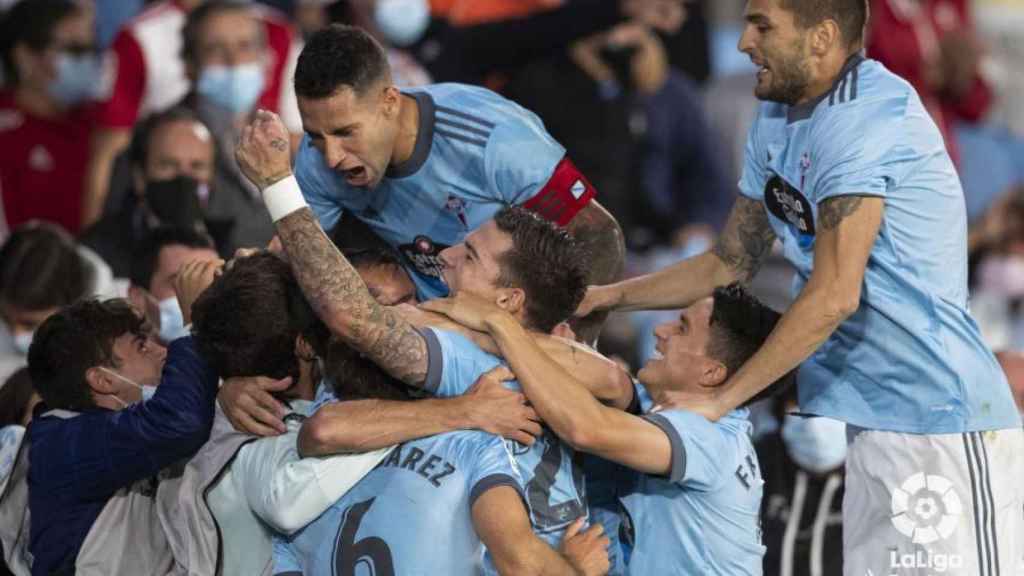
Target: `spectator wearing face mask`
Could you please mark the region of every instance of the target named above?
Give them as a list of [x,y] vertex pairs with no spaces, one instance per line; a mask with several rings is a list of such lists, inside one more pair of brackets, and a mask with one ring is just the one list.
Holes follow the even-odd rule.
[[118,293],[113,284],[109,267],[87,248],[78,245],[65,231],[50,223],[34,221],[17,228],[0,248],[0,379],[5,378],[24,363],[36,327],[58,309],[84,296],[97,294],[112,295]]
[[[194,453],[206,441],[212,424],[218,376],[198,355],[191,337],[180,338],[165,348],[151,337],[146,321],[123,298],[104,301],[82,300],[51,316],[40,326],[29,352],[29,374],[43,401],[28,429],[31,455],[28,471],[28,509],[31,516],[29,548],[34,560],[30,569],[37,576],[59,573],[124,574],[164,574],[172,564],[171,553],[157,519],[153,495],[159,488],[159,475],[167,466]],[[188,311],[196,297],[208,286],[222,262],[191,262],[176,278],[176,291],[182,308]]]
[[0,94],[0,236],[30,219],[49,219],[75,234],[79,230],[82,209],[81,202],[93,123],[90,101],[98,95],[101,59],[95,53],[93,14],[88,5],[70,0],[22,0],[3,17],[0,29],[0,47],[6,83]]
[[211,235],[219,251],[224,256],[231,255],[244,239],[233,237],[236,221],[245,219],[260,209],[259,217],[263,219],[262,208],[241,197],[231,187],[222,191],[216,188],[218,160],[212,132],[193,110],[179,106],[149,117],[137,127],[128,153],[115,169],[115,178],[119,183],[118,205],[81,235],[82,243],[92,248],[109,263],[117,277],[128,277],[133,249],[158,225],[189,228]]
[[755,444],[765,483],[762,504],[762,528],[766,550],[764,565],[764,576],[813,576],[842,573],[842,535],[843,465],[845,461],[847,441],[844,423],[826,417],[805,417],[796,413],[796,386],[792,386],[784,395],[774,399],[775,415],[781,423],[779,430],[763,437]]
[[27,369],[23,367],[10,376],[0,387],[0,548],[3,552],[0,562],[0,576],[11,576],[10,565],[17,562],[16,558],[22,557],[25,539],[18,536],[28,534],[27,516],[24,512],[24,506],[18,506],[17,502],[23,502],[25,489],[24,467],[14,470],[22,446],[26,427],[31,420],[34,407],[41,399],[33,389]]
[[128,291],[128,300],[136,311],[142,314],[149,324],[156,332],[161,342],[167,344],[180,337],[187,335],[183,312],[176,297],[174,283],[182,267],[190,261],[215,261],[218,257],[208,236],[189,228],[162,227],[154,230],[139,244],[134,253],[130,270],[130,285]]

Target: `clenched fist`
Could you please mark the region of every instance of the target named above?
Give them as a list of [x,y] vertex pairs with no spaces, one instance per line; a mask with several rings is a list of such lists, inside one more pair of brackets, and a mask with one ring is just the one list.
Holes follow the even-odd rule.
[[244,128],[235,151],[236,160],[243,174],[262,191],[269,186],[291,175],[291,163],[289,141],[289,134],[280,118],[274,113],[262,109],[257,111],[249,125]]

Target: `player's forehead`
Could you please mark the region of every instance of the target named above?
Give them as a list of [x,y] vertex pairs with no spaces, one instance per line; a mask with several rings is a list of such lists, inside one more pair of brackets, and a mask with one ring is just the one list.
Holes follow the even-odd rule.
[[371,91],[361,95],[357,94],[351,87],[342,86],[329,96],[321,98],[309,98],[298,96],[297,100],[303,123],[303,129],[307,132],[318,133],[341,129],[360,122],[373,111],[372,107],[373,95]]
[[780,0],[749,0],[746,5],[744,12],[744,19],[748,22],[755,24],[780,24],[787,20],[792,20],[792,15],[790,11],[785,10],[781,4]]
[[510,235],[499,228],[494,220],[489,220],[466,236],[464,242],[468,250],[475,253],[482,258],[495,259],[512,247],[512,239]]

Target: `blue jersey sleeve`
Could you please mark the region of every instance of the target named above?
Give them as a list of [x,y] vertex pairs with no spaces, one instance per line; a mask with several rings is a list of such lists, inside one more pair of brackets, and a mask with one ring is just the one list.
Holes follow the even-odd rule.
[[811,136],[812,142],[807,191],[816,204],[833,197],[845,195],[864,195],[885,197],[890,183],[907,163],[914,160],[913,143],[915,135],[903,133],[909,125],[903,121],[909,98],[904,94],[892,97],[854,102],[828,109],[824,118],[817,122]]
[[460,334],[443,330],[425,329],[422,332],[427,344],[428,354],[428,369],[423,388],[439,397],[454,397],[462,394],[471,388],[480,375],[500,364],[499,360],[481,349],[474,343]]
[[522,496],[522,481],[512,455],[508,449],[504,440],[499,437],[480,432],[480,441],[476,451],[464,453],[468,461],[463,463],[464,469],[470,471],[468,478],[470,508],[475,503],[476,499],[487,491],[498,486],[508,486],[513,488]]
[[724,475],[721,468],[723,462],[727,460],[724,456],[728,447],[720,430],[711,422],[702,416],[686,411],[673,409],[649,414],[643,417],[660,428],[669,438],[672,449],[672,458],[669,480],[687,488],[703,491],[711,490],[720,484]]
[[750,199],[759,201],[763,199],[764,187],[767,180],[765,160],[759,146],[757,129],[762,116],[760,106],[757,115],[749,130],[745,148],[742,173],[738,186],[742,195]]
[[285,539],[279,536],[273,536],[273,570],[272,572],[274,576],[302,576],[302,568],[290,543]]
[[339,197],[340,191],[332,189],[333,174],[326,165],[322,156],[312,145],[308,136],[304,136],[299,146],[299,150],[295,160],[295,175],[300,188],[307,203],[317,217],[322,228],[329,233],[342,215],[343,211],[341,202]]
[[539,192],[551,178],[557,165],[565,155],[565,149],[547,133],[539,119],[530,112],[523,111],[523,115],[496,127],[490,136],[485,152],[485,169],[489,187],[497,193],[500,199],[510,204],[523,204]]

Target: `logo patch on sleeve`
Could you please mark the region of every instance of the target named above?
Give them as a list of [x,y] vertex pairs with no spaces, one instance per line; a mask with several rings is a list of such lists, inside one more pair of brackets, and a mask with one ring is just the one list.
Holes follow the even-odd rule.
[[789,224],[795,232],[801,247],[805,248],[813,244],[815,233],[814,217],[811,204],[801,192],[776,175],[767,182],[764,193],[765,203],[770,213],[779,219]]
[[450,246],[433,242],[429,237],[422,235],[415,237],[412,243],[404,244],[398,247],[399,251],[419,274],[441,280],[443,265],[440,258],[440,253]]

